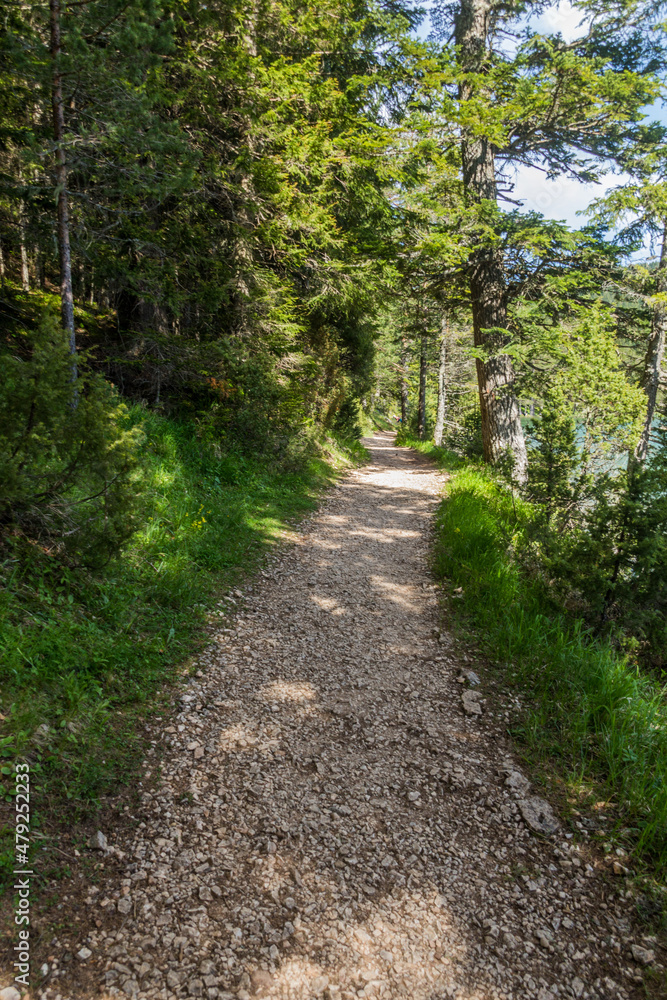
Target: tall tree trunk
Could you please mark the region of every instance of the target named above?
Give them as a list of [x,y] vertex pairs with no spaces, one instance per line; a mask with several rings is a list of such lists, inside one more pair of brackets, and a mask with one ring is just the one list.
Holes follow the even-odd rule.
[[[667,309],[664,303],[658,301],[653,309],[651,332],[645,356],[642,377],[642,386],[646,394],[646,412],[644,424],[639,441],[630,460],[630,466],[643,464],[648,454],[652,424],[654,420],[661,378],[661,374],[667,333]],[[656,281],[656,293],[661,294],[667,293],[667,218],[663,224],[663,233],[660,260]]]
[[[21,279],[22,289],[25,293],[30,291],[30,278],[29,263],[26,243],[25,210],[25,206],[22,198],[19,205],[19,212],[18,221],[21,269]],[[18,176],[19,184],[23,184],[22,170],[19,162]]]
[[420,362],[419,385],[418,418],[418,436],[420,440],[425,440],[426,434],[426,388],[427,366],[427,356],[428,338],[426,332],[421,335],[420,348]]
[[[502,352],[508,341],[507,328],[506,284],[501,260],[493,249],[482,246],[472,252],[469,262],[469,277],[475,346],[484,349],[487,360],[477,359],[476,364],[479,390],[484,457],[487,462],[496,462],[509,448],[514,458],[514,474],[520,480],[525,478],[527,469],[527,455],[518,402],[514,394],[514,373],[511,358]],[[463,73],[479,75],[483,72],[488,53],[488,36],[489,20],[494,5],[493,0],[460,0],[455,27],[455,36]],[[497,200],[495,157],[493,146],[487,138],[464,132],[461,141],[463,184],[468,203]],[[463,104],[474,96],[477,83],[470,76],[460,82],[459,101]]]
[[244,41],[246,50],[251,57],[257,57],[257,32],[258,10],[258,4],[255,0],[251,1],[244,25],[245,31]]
[[408,411],[409,391],[407,378],[408,364],[407,340],[404,336],[402,340],[401,365],[402,369],[400,383],[401,405],[401,425],[404,429],[407,425]]
[[23,210],[21,207],[21,215],[19,224],[20,240],[21,272],[22,291],[26,292],[30,292],[30,277],[28,257],[25,241],[25,231],[23,219]]
[[[50,30],[52,73],[52,108],[54,137],[56,145],[56,172],[58,244],[60,268],[61,312],[63,326],[68,336],[70,353],[74,359],[76,355],[76,346],[71,265],[70,235],[67,190],[67,167],[64,146],[64,116],[62,86],[62,75],[60,67],[61,41],[60,0],[50,0]],[[77,376],[76,361],[73,360],[72,367],[73,380]]]
[[45,282],[44,255],[38,246],[34,246],[35,277],[37,286],[40,290],[43,290]]
[[447,342],[449,323],[447,314],[443,318],[439,354],[437,407],[436,420],[434,432],[434,442],[436,446],[441,446],[444,432],[444,424],[446,409],[446,372]]

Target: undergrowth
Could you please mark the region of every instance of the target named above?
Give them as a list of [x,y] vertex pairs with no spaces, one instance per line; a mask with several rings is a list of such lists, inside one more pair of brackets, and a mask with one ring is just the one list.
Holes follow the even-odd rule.
[[533,506],[517,497],[487,470],[433,445],[403,439],[405,443],[429,455],[451,474],[438,517],[435,567],[437,575],[462,591],[455,613],[473,629],[483,652],[503,671],[506,680],[520,690],[524,707],[519,736],[532,753],[564,776],[574,798],[603,799],[606,814],[614,819],[616,840],[629,848],[663,880],[667,871],[667,707],[664,688],[604,641],[593,637],[581,621],[558,608],[540,582],[525,572],[515,554],[536,512]]
[[[2,550],[0,568],[0,667],[3,774],[8,787],[0,789],[7,800],[11,786],[12,759],[29,759],[38,790],[33,827],[64,808],[70,822],[82,816],[121,780],[130,781],[142,752],[141,720],[159,707],[159,696],[205,638],[204,624],[224,593],[229,607],[229,590],[253,570],[293,521],[313,509],[321,490],[335,478],[336,470],[366,456],[358,442],[340,443],[331,438],[316,440],[305,432],[290,453],[274,461],[232,452],[222,453],[197,438],[196,427],[135,407],[129,414],[130,423],[141,425],[145,440],[135,482],[138,496],[133,515],[140,526],[123,552],[98,571],[76,566],[25,539],[14,538]],[[3,857],[6,872],[12,867],[8,842]]]

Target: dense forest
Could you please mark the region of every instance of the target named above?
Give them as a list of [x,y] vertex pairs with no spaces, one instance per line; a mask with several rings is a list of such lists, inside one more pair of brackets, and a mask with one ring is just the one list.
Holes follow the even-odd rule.
[[[667,772],[667,742],[661,682],[667,661],[667,450],[662,368],[667,326],[667,130],[661,121],[666,66],[665,5],[651,0],[578,0],[569,8],[575,32],[545,32],[539,19],[556,5],[528,0],[437,0],[427,11],[400,0],[244,0],[52,0],[30,4],[5,0],[0,27],[0,642],[4,757],[32,751],[70,800],[93,799],[117,777],[118,760],[131,751],[132,711],[184,660],[223,586],[233,586],[330,481],[332,468],[364,459],[359,437],[375,423],[448,464],[454,484],[438,553],[443,574],[478,592],[468,611],[489,622],[495,583],[483,575],[496,556],[520,589],[497,600],[535,605],[535,615],[576,633],[580,660],[603,648],[627,686],[612,695],[639,713],[629,725],[642,747],[642,777],[620,778],[594,740],[605,741],[610,708],[590,708],[572,755],[590,755],[598,774],[623,784],[633,838],[655,854],[667,851],[667,798],[654,782]],[[547,216],[525,209],[517,173],[529,167],[549,181],[562,177],[588,184],[594,195],[578,229],[559,220],[566,207],[556,202]],[[118,747],[105,719],[122,708],[126,736]],[[486,534],[451,542],[473,520]],[[492,655],[510,659],[506,636]],[[614,760],[633,753],[630,735]],[[545,700],[556,681],[544,676]]]

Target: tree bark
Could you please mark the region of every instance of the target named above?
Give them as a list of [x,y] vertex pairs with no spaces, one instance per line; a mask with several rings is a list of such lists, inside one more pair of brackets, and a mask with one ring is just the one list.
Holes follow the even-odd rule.
[[25,229],[23,219],[23,210],[21,207],[21,215],[19,224],[20,240],[21,272],[22,291],[26,292],[30,292],[30,278],[28,256],[25,241]]
[[[652,317],[651,332],[644,360],[642,379],[642,386],[646,394],[646,412],[644,424],[640,438],[631,458],[630,464],[642,465],[647,458],[650,442],[651,429],[655,414],[660,386],[663,360],[667,333],[667,308],[665,303],[658,301],[654,307]],[[667,292],[667,219],[663,224],[663,231],[660,260],[657,275],[656,290],[659,295]]]
[[40,290],[44,290],[45,278],[44,255],[38,246],[34,246],[35,277],[37,286]]
[[420,343],[420,363],[419,386],[418,417],[418,436],[420,440],[425,440],[426,434],[426,389],[427,367],[427,356],[428,338],[426,333],[422,333]]
[[447,340],[449,324],[447,314],[443,318],[439,355],[437,411],[434,433],[434,442],[439,448],[442,444],[444,429],[444,424],[446,409],[446,370],[447,348]]
[[[71,265],[70,233],[67,192],[67,164],[63,146],[65,127],[62,88],[62,74],[60,68],[61,42],[61,7],[60,0],[50,0],[50,30],[52,73],[52,109],[54,136],[56,147],[56,172],[58,245],[60,269],[61,312],[63,326],[68,336],[70,354],[76,358],[76,345]],[[73,380],[77,377],[76,361],[72,361]]]
[[[21,266],[21,281],[22,289],[25,293],[30,291],[30,277],[29,262],[26,243],[25,218],[25,207],[23,199],[19,203],[18,225],[19,235],[19,243]],[[22,187],[23,184],[22,168],[19,160],[18,171],[18,180]]]
[[[508,341],[507,326],[506,285],[501,259],[493,249],[480,246],[472,252],[469,261],[469,278],[475,346],[484,349],[485,359],[476,359],[481,415],[484,458],[488,462],[497,462],[509,449],[514,459],[514,475],[520,480],[526,479],[527,455],[518,402],[514,394],[514,373],[511,358],[502,352]],[[460,0],[455,27],[461,70],[466,74],[482,74],[487,56],[489,21],[494,5],[493,0]],[[495,152],[488,139],[464,131],[461,140],[463,184],[467,200],[471,204],[497,200]],[[474,97],[477,84],[474,80],[463,78],[459,87],[459,100],[462,105]]]
[[401,425],[404,429],[407,425],[408,411],[409,391],[407,379],[408,362],[407,349],[407,340],[403,336],[402,343],[401,364],[402,370],[400,382],[401,406]]

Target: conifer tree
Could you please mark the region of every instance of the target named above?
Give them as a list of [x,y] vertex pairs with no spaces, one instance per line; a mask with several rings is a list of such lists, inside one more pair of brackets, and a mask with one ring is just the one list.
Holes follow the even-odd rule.
[[[667,183],[665,167],[667,152],[662,144],[658,144],[648,155],[628,164],[640,174],[624,185],[614,188],[604,197],[593,202],[588,212],[607,227],[623,227],[619,236],[622,242],[633,241],[638,243],[648,237],[658,242],[658,253],[654,268],[634,267],[628,270],[627,277],[633,294],[640,293],[650,309],[650,327],[641,365],[640,384],[646,395],[646,406],[641,434],[630,456],[630,464],[642,465],[647,459],[657,411],[667,333]],[[643,287],[637,288],[637,277]]]
[[[507,3],[496,0],[461,0],[456,4],[435,4],[436,35],[444,40],[454,35],[455,54],[446,43],[438,73],[425,76],[425,104],[457,122],[447,141],[459,137],[462,183],[468,207],[467,221],[458,227],[470,250],[464,267],[470,293],[476,351],[485,460],[497,461],[506,450],[511,451],[518,478],[526,476],[526,451],[514,386],[515,376],[508,346],[511,341],[508,314],[508,278],[500,233],[503,223],[498,204],[508,193],[507,168],[519,164],[532,164],[554,176],[563,173],[588,181],[603,173],[611,158],[620,161],[643,141],[650,144],[652,131],[642,127],[643,106],[655,97],[657,84],[655,73],[662,39],[659,10],[651,3],[624,2],[603,6],[579,2],[583,23],[580,37],[567,44],[560,35],[544,36],[526,28],[525,18],[544,6],[537,3]],[[646,43],[648,27],[655,29]]]

